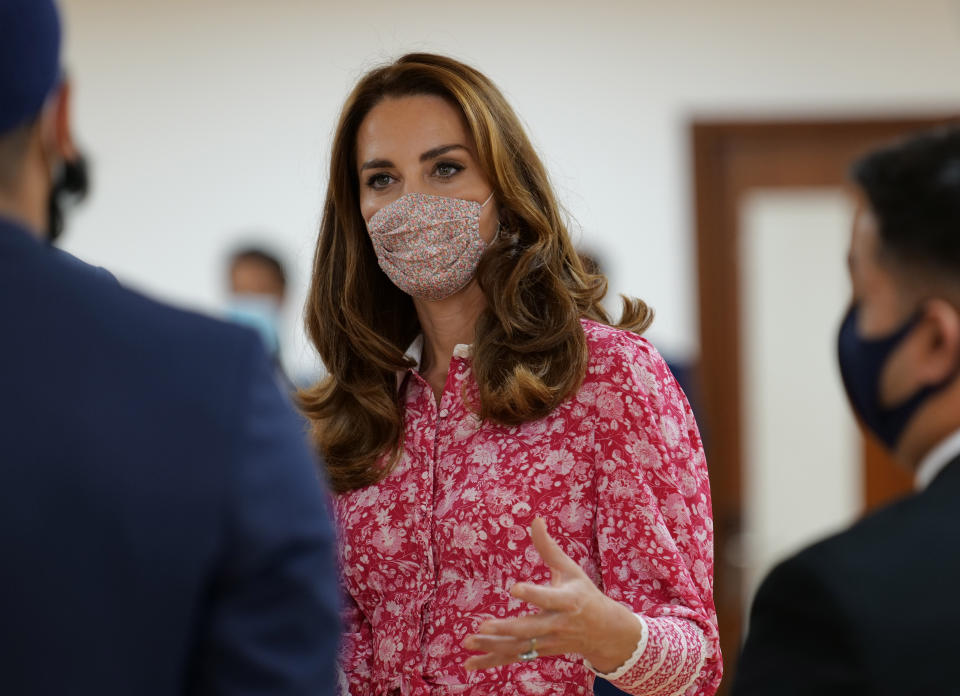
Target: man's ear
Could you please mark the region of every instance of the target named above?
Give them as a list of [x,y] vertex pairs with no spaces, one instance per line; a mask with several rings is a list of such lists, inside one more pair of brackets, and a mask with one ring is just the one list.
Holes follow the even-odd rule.
[[941,299],[931,299],[926,304],[926,329],[923,333],[923,358],[918,362],[919,377],[922,382],[929,385],[938,384],[954,375],[960,368],[960,311],[949,302]]
[[69,161],[76,160],[78,153],[73,142],[72,127],[71,88],[69,81],[65,79],[49,101],[43,131],[51,151],[63,159]]

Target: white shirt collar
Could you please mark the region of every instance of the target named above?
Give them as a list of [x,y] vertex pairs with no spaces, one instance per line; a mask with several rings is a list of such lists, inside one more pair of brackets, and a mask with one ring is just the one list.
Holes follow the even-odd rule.
[[[414,370],[419,371],[422,363],[424,344],[423,334],[421,332],[410,345],[405,352],[405,357],[413,361],[415,364]],[[462,344],[456,344],[452,353],[454,357],[465,359],[469,359],[472,354],[472,345]],[[397,371],[397,390],[402,386],[403,380],[408,372],[409,368]]]
[[923,490],[931,483],[944,468],[960,454],[960,428],[945,438],[928,453],[921,461],[917,469],[915,477],[915,490]]
[[415,363],[415,369],[419,370],[421,364],[424,345],[424,341],[423,334],[418,334],[417,336],[407,349],[405,353],[405,357],[411,360]]

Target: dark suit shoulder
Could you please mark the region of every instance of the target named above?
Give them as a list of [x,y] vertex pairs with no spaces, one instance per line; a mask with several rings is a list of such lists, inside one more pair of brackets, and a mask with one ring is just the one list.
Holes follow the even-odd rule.
[[893,502],[869,514],[848,529],[811,546],[797,555],[794,562],[810,568],[824,568],[839,587],[848,588],[855,582],[870,580],[872,586],[882,587],[884,583],[877,581],[877,575],[910,563],[916,574],[925,568],[942,569],[950,548],[956,548],[960,540],[960,517],[955,513],[960,500],[960,461],[953,463],[929,489]]
[[842,601],[832,590],[828,577],[818,563],[810,563],[802,554],[779,563],[763,581],[752,604],[749,630],[736,672],[732,693],[736,696],[806,696],[815,693],[821,696],[865,696],[872,693]]
[[[253,375],[267,359],[259,339],[252,331],[161,303],[120,285],[107,273],[33,239],[26,232],[7,228],[0,220],[0,310],[10,330],[4,340],[4,360],[0,367],[0,384],[6,396],[0,415],[9,423],[32,424],[17,437],[16,447],[30,451],[30,434],[55,427],[59,437],[44,444],[51,449],[45,456],[108,460],[147,442],[158,443],[153,450],[135,455],[143,461],[187,462],[204,461],[211,480],[218,479],[217,469],[233,459],[238,448],[238,424],[245,416]],[[89,433],[110,432],[110,438],[90,439]]]
[[953,672],[955,627],[960,621],[960,609],[950,600],[960,579],[960,559],[955,551],[960,543],[960,517],[955,513],[960,499],[960,462],[953,462],[927,490],[896,502],[872,513],[847,530],[811,546],[778,565],[764,581],[753,603],[750,628],[737,681],[736,696],[765,693],[872,694],[940,694],[956,687]]
[[88,366],[104,365],[136,381],[138,372],[144,381],[153,382],[165,375],[170,379],[164,391],[173,394],[178,386],[191,395],[188,402],[193,404],[205,394],[210,398],[230,398],[231,385],[236,385],[238,372],[248,366],[259,346],[256,336],[248,330],[205,316],[156,301],[121,285],[105,270],[89,265],[62,251],[40,245],[23,255],[21,273],[16,282],[22,313],[31,315],[23,320],[34,337],[63,342],[62,360],[78,354]]

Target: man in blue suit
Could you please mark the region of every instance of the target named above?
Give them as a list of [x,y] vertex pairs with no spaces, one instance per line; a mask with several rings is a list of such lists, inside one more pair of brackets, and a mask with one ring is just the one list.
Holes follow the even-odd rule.
[[63,192],[82,188],[83,177],[70,139],[69,90],[60,77],[60,26],[53,0],[0,0],[0,485],[0,693],[12,696],[169,696],[175,694],[254,694],[322,696],[333,692],[338,620],[333,540],[317,466],[305,443],[302,425],[279,388],[258,336],[249,331],[164,306],[122,288],[112,277],[53,248],[46,239],[59,228],[58,202]]

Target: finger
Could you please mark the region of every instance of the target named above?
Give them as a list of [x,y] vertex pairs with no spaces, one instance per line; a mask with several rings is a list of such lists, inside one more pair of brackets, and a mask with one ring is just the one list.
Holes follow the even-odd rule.
[[556,654],[565,654],[570,646],[562,646],[559,638],[552,636],[538,636],[535,645],[531,639],[521,639],[510,637],[475,634],[466,638],[463,642],[463,647],[471,651],[487,654],[492,654],[519,659],[519,655],[528,651],[533,647],[541,657]]
[[[504,665],[520,662],[520,655],[530,649],[530,640],[518,641],[501,637],[481,636],[471,636],[464,643],[465,648],[472,649],[471,645],[488,645],[484,643],[473,643],[471,639],[477,639],[478,641],[491,639],[503,641],[509,640],[514,642],[509,644],[505,642],[496,645],[493,651],[471,656],[463,663],[466,670],[479,670],[488,669]],[[536,649],[539,657],[545,657],[565,654],[570,651],[550,637],[537,638]]]
[[[512,655],[490,654],[472,656],[464,661],[463,665],[466,670],[470,671],[488,669],[500,666],[522,662],[518,654]],[[540,657],[547,657],[548,655],[540,653]],[[551,653],[550,655],[559,654],[563,653]]]
[[562,612],[571,612],[577,610],[577,604],[574,597],[568,588],[538,585],[531,583],[520,582],[513,585],[510,590],[511,596],[535,606],[545,611]]
[[486,654],[479,656],[473,656],[467,659],[463,664],[464,668],[468,671],[483,670],[505,665],[518,661],[517,655],[512,658],[501,655],[491,654]]
[[465,649],[475,652],[484,653],[493,653],[505,655],[512,654],[519,654],[525,650],[521,644],[529,645],[530,641],[528,639],[524,640],[509,636],[495,635],[473,634],[468,636],[463,640],[462,645]]
[[516,618],[487,620],[478,627],[477,633],[485,635],[508,636],[523,639],[550,634],[554,632],[562,615],[555,613],[540,613]]
[[583,573],[579,565],[568,556],[548,533],[545,521],[540,517],[536,517],[531,526],[531,537],[535,548],[546,565],[553,570],[574,576]]

